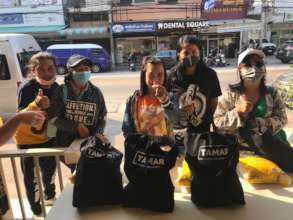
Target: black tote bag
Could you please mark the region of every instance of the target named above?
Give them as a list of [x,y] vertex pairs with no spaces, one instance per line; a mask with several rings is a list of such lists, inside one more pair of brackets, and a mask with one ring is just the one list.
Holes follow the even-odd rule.
[[[174,141],[167,137],[159,137],[137,134],[131,134],[126,137],[125,144],[125,159],[124,170],[129,182],[124,189],[125,195],[125,200],[124,205],[128,207],[137,207],[160,212],[172,212],[174,208],[174,188],[170,176],[169,171],[175,164],[178,153],[178,149],[174,145]],[[163,150],[162,147],[168,145],[171,149],[168,151]]]
[[191,201],[198,206],[205,207],[210,207],[232,205],[241,205],[245,204],[244,195],[242,187],[236,172],[236,168],[239,158],[239,152],[237,146],[236,138],[232,136],[228,136],[216,133],[217,132],[207,132],[201,134],[189,133],[187,139],[187,149],[186,160],[189,166],[191,173]]
[[[288,172],[293,172],[293,149],[288,142],[281,141],[278,137],[274,136],[268,131],[261,135],[257,134],[252,130],[245,128],[239,128],[239,134],[242,139],[249,144],[249,148],[257,154],[270,160],[277,164],[283,171]],[[244,149],[246,148],[241,148]]]
[[73,207],[84,208],[100,205],[112,205],[121,204],[123,200],[123,193],[122,176],[120,170],[120,166],[123,154],[109,144],[102,144],[98,138],[94,137],[90,137],[81,144],[81,156],[78,162],[76,172],[76,176],[73,193]]

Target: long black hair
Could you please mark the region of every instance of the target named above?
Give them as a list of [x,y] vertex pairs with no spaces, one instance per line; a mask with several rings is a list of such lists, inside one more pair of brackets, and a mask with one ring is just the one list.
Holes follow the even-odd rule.
[[162,60],[159,59],[151,56],[145,56],[142,62],[142,67],[140,75],[140,95],[143,96],[147,94],[148,90],[148,86],[147,86],[145,77],[146,77],[147,66],[148,64],[152,64],[155,65],[160,64],[163,66],[164,74],[164,79],[163,86],[166,87],[167,78],[167,74],[166,69]]

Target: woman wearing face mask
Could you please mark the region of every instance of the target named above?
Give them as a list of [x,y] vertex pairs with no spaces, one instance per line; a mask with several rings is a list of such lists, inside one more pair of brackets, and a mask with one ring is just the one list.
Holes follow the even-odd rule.
[[[47,128],[47,121],[55,116],[55,110],[52,106],[51,103],[53,95],[58,90],[59,86],[55,81],[56,77],[56,63],[54,58],[51,54],[44,52],[40,52],[32,56],[28,65],[29,73],[35,76],[35,78],[28,81],[20,88],[18,98],[18,112],[35,111],[41,111],[46,118],[45,122],[35,126],[24,124],[20,125],[15,134],[15,140],[18,148],[23,149],[33,148],[52,147],[53,141],[47,134],[46,130]],[[37,185],[35,183],[35,175],[33,158],[29,157],[27,158],[21,158],[21,167],[24,174],[24,182],[29,203],[34,214],[38,216],[42,214],[40,203],[40,199]],[[55,191],[54,176],[56,165],[55,157],[40,157],[39,160],[40,166],[43,176],[43,180],[45,191],[45,200],[47,204],[52,203],[55,196]]]
[[94,134],[104,142],[108,141],[103,135],[106,122],[106,116],[107,112],[103,95],[99,88],[94,85],[89,81],[91,76],[91,68],[92,62],[86,57],[79,55],[72,55],[67,62],[68,73],[65,77],[65,81],[64,85],[61,85],[61,94],[56,96],[58,100],[55,100],[54,104],[59,108],[59,113],[57,118],[54,122],[54,124],[57,128],[56,145],[61,146],[69,146],[75,139],[87,137]]
[[167,86],[171,96],[171,100],[168,104],[164,105],[165,111],[173,123],[173,127],[175,128],[177,143],[181,150],[181,153],[184,154],[185,149],[183,145],[183,140],[186,128],[189,133],[201,133],[210,131],[210,126],[213,119],[213,114],[217,105],[218,98],[221,94],[221,90],[218,78],[216,72],[207,66],[200,58],[200,51],[201,49],[200,42],[196,36],[186,36],[181,37],[178,42],[177,56],[178,60],[178,65],[174,67],[168,77]]
[[[230,86],[230,90],[225,93],[219,101],[217,109],[215,113],[215,125],[225,132],[230,133],[238,133],[246,146],[254,147],[249,138],[252,135],[246,136],[242,136],[248,131],[259,136],[267,132],[282,141],[281,143],[288,144],[285,132],[282,128],[287,124],[287,118],[285,104],[281,97],[280,93],[276,89],[265,84],[266,69],[263,60],[265,56],[263,52],[255,49],[249,48],[240,54],[238,60],[238,71],[240,82]],[[276,150],[281,154],[281,146],[274,146],[280,150]]]

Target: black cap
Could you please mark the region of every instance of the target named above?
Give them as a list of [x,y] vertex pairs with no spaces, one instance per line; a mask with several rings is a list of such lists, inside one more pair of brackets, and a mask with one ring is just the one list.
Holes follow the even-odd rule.
[[68,60],[66,65],[68,69],[71,68],[75,67],[76,66],[82,62],[84,61],[88,63],[90,67],[92,65],[92,61],[88,58],[84,56],[77,54],[73,54],[75,55],[70,56]]

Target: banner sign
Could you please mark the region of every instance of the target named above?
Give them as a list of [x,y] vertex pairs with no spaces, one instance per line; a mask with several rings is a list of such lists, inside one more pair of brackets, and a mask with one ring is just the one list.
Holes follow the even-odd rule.
[[24,23],[22,14],[0,14],[0,26],[5,25],[11,25],[22,24]]
[[42,5],[62,5],[62,0],[21,0],[21,5],[24,6]]
[[249,0],[206,0],[202,1],[202,17],[208,20],[213,20],[232,19],[241,19],[246,17],[247,15],[248,7],[251,1]]
[[114,33],[134,33],[153,32],[155,32],[155,23],[152,23],[148,22],[150,23],[124,23],[114,24],[112,27],[113,34]]
[[208,21],[204,20],[185,20],[183,21],[170,21],[158,22],[157,25],[157,31],[158,33],[175,32],[195,32],[205,28],[209,27],[209,25]]
[[64,25],[64,18],[63,13],[30,13],[26,14],[4,14],[0,15],[0,28],[9,27],[16,27],[35,26],[41,26],[60,25]]

